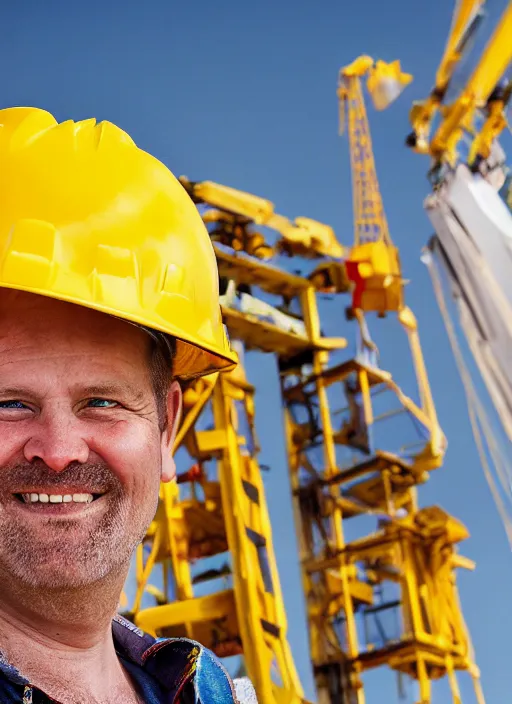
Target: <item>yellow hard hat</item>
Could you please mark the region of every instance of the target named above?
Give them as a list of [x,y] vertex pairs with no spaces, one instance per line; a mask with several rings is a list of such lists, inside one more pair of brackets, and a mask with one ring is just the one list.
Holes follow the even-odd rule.
[[128,134],[109,122],[96,123],[94,119],[58,124],[51,114],[41,109],[20,107],[0,110],[0,287],[23,290],[89,307],[176,338],[174,374],[182,380],[234,367],[236,356],[230,348],[221,317],[216,260],[209,236],[194,204],[179,182],[162,163],[136,146]]

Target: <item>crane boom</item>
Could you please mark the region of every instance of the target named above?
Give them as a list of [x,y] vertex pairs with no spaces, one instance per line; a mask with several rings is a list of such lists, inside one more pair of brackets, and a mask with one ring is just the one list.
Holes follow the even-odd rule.
[[438,94],[444,92],[452,77],[453,73],[461,58],[468,40],[475,30],[482,16],[482,10],[485,4],[486,0],[461,0],[458,4],[453,18],[451,31],[446,46],[445,51],[436,74],[436,91]]
[[275,212],[273,203],[266,199],[234,188],[208,181],[193,183],[184,177],[179,180],[196,202],[205,202],[235,216],[243,218],[256,224],[268,227],[279,233],[281,237],[279,244],[280,249],[288,253],[313,259],[327,257],[334,259],[339,259],[344,255],[344,250],[331,227],[310,218],[298,217],[292,222],[287,218]]

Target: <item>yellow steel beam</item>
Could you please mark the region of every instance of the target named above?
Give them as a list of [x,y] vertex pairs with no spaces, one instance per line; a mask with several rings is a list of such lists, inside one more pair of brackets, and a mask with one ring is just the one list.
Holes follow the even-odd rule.
[[[508,4],[494,32],[470,77],[456,99],[449,105],[443,105],[446,87],[460,58],[460,45],[469,22],[485,3],[466,0],[459,4],[445,54],[438,70],[435,89],[426,101],[414,104],[410,114],[410,119],[414,132],[408,142],[417,152],[431,155],[436,165],[445,162],[453,166],[458,159],[457,146],[465,134],[472,134],[472,141],[468,162],[472,165],[489,156],[492,143],[507,125],[504,113],[509,94],[500,95],[496,91],[512,59],[512,4]],[[441,113],[441,121],[434,135],[429,139],[433,119],[438,109]],[[475,127],[475,119],[479,110],[484,110],[488,113],[480,130]]]

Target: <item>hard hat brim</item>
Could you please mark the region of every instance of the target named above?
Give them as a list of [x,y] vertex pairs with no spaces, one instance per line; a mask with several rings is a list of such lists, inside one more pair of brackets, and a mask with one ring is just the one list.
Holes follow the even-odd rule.
[[[150,327],[175,339],[176,343],[176,351],[173,361],[173,378],[185,381],[218,372],[228,372],[237,366],[238,360],[236,353],[232,350],[223,355],[212,349],[187,340],[187,334],[177,326],[168,323],[165,327],[152,324]],[[0,281],[0,289],[19,290],[87,308],[106,314],[128,323],[132,323],[142,327],[148,327],[148,321],[135,315],[127,315],[125,311],[115,309],[98,303],[80,299],[60,293]]]

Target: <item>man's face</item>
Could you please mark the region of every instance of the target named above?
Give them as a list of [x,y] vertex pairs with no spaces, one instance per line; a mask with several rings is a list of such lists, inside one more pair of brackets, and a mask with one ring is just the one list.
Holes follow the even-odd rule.
[[114,571],[124,569],[155,514],[162,471],[167,480],[174,471],[169,449],[179,402],[179,388],[174,384],[169,395],[170,432],[161,434],[149,366],[148,339],[145,333],[130,325],[94,311],[34,295],[2,290],[0,294],[0,572],[35,586],[50,588],[80,587],[98,581]]

